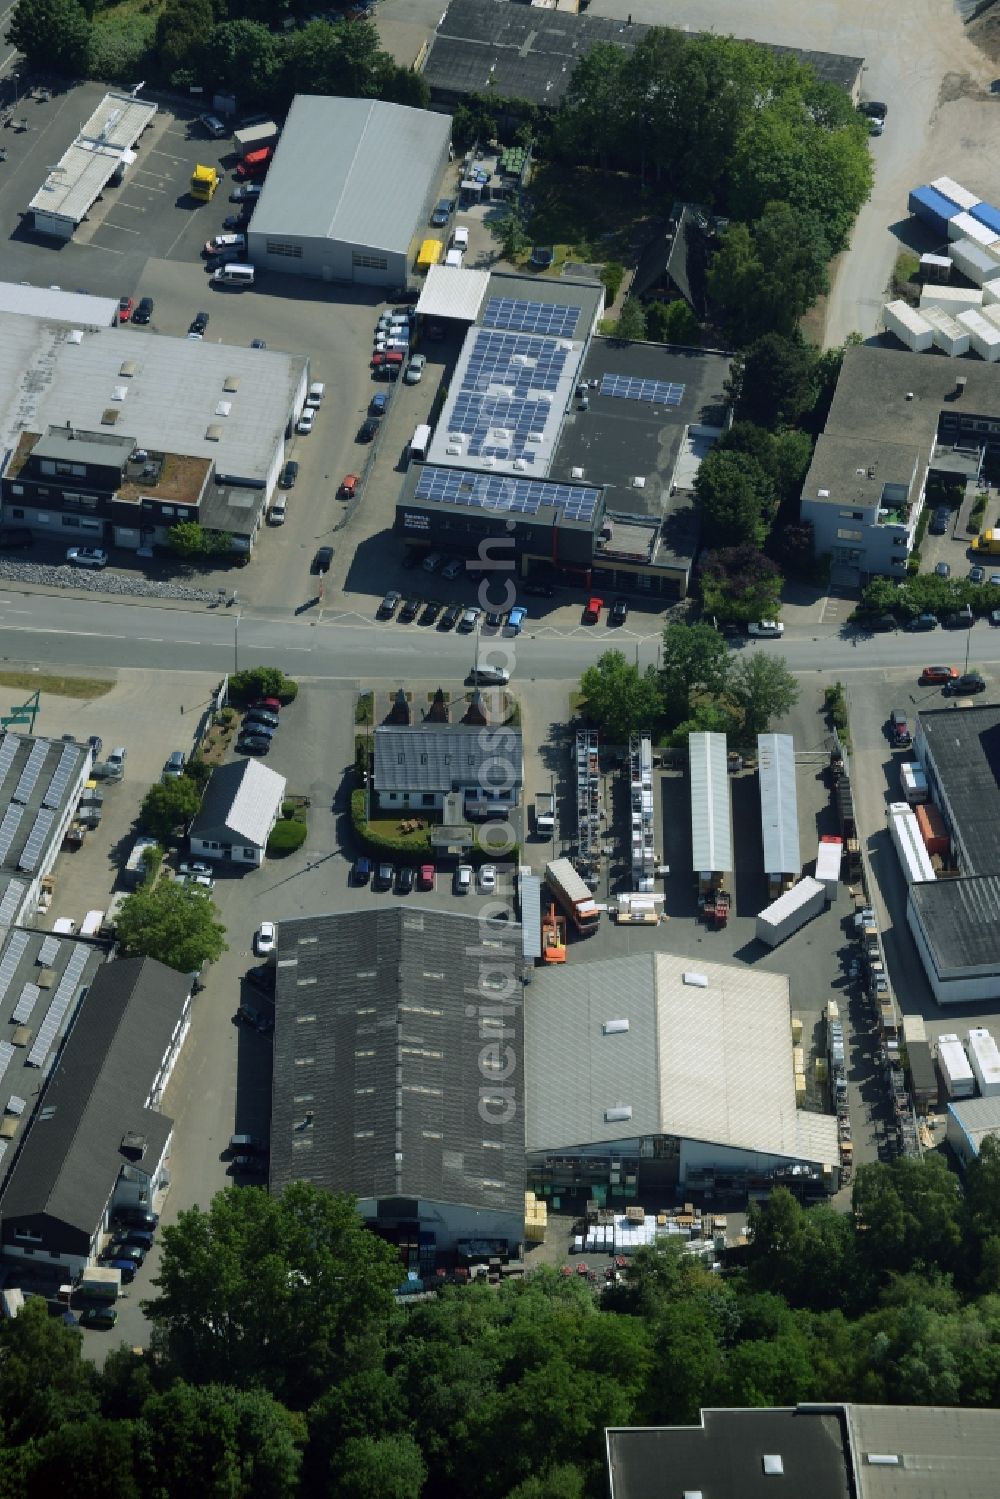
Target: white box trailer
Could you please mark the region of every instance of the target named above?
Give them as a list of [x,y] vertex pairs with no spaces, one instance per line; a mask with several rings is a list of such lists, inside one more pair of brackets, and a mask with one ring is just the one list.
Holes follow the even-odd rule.
[[883,312],[883,321],[886,329],[897,337],[906,347],[915,352],[924,352],[931,349],[933,341],[933,329],[931,324],[917,311],[909,306],[905,301],[898,300],[884,305]]
[[948,222],[948,238],[952,241],[967,239],[986,247],[998,241],[995,229],[982,223],[967,212],[961,212]]
[[1000,1051],[994,1038],[988,1029],[981,1027],[970,1029],[967,1035],[967,1052],[970,1065],[981,1093],[985,1097],[1000,1095]]
[[840,838],[819,841],[815,867],[815,878],[823,885],[828,903],[835,901],[840,880],[843,851],[843,843]]
[[806,875],[761,912],[756,917],[756,937],[770,947],[775,947],[825,909],[827,900],[825,887],[820,881]]
[[1000,275],[1000,257],[972,239],[963,239],[949,244],[949,255],[954,265],[978,286]]
[[984,282],[982,286],[983,298],[983,306],[1000,303],[1000,274],[996,278]]
[[931,182],[930,186],[962,210],[967,212],[982,202],[981,198],[947,176],[942,176]]
[[974,287],[966,288],[956,286],[931,284],[924,286],[921,293],[919,311],[923,316],[929,308],[938,307],[947,312],[954,314],[972,307],[980,307],[984,299],[983,289]]
[[948,1034],[939,1036],[937,1054],[938,1066],[949,1098],[966,1098],[975,1096],[975,1078],[967,1056],[957,1034]]
[[991,308],[985,307],[981,310],[971,309],[957,315],[956,321],[969,332],[971,348],[985,361],[992,363],[1000,360],[1000,329],[986,317]]
[[918,762],[908,762],[900,765],[900,770],[903,793],[907,804],[911,806],[926,802],[929,794],[928,784],[924,770]]
[[953,314],[939,307],[928,307],[921,313],[932,325],[934,346],[950,357],[958,357],[968,353],[971,341],[969,332],[960,325]]
[[947,255],[925,254],[920,257],[920,275],[926,281],[945,282],[949,280],[952,267],[952,263]]
[[936,875],[914,813],[906,803],[894,803],[890,808],[890,831],[904,878],[908,886],[914,883],[934,880]]

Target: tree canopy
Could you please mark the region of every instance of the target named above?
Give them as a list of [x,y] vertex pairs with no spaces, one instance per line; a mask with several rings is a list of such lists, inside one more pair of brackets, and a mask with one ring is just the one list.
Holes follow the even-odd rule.
[[197,812],[201,804],[202,792],[194,779],[184,774],[153,785],[144,797],[140,811],[140,821],[144,829],[165,845],[185,829]]
[[226,948],[224,926],[216,920],[217,908],[204,890],[185,886],[180,881],[160,880],[152,889],[143,888],[125,898],[116,920],[116,936],[126,954],[152,957],[181,972],[190,973],[198,971],[205,962],[215,962]]
[[617,743],[626,743],[631,733],[656,727],[663,715],[663,699],[654,669],[641,670],[636,664],[629,663],[621,650],[611,650],[603,653],[596,664],[585,671],[581,679],[581,692],[586,699],[588,715],[603,728],[608,738]]

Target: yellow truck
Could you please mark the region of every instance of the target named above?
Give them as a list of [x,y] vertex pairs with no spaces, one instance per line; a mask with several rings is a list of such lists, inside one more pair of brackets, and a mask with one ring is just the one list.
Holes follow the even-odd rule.
[[977,537],[973,544],[973,552],[993,556],[1000,555],[1000,530],[987,530]]
[[195,167],[190,180],[190,189],[192,197],[199,201],[210,202],[220,184],[220,175],[218,169],[214,166],[198,164]]

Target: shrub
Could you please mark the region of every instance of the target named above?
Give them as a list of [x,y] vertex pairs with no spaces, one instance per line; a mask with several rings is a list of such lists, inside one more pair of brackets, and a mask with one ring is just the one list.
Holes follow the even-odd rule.
[[184,775],[195,783],[199,790],[203,791],[211,776],[213,767],[198,756],[190,758],[184,768]]
[[603,266],[600,278],[607,291],[607,305],[609,306],[615,301],[621,286],[625,273],[625,268],[620,262],[610,261]]
[[986,516],[988,499],[987,495],[983,494],[976,501],[972,508],[967,525],[967,532],[974,535],[978,534],[983,527]]
[[824,690],[824,704],[831,723],[840,735],[846,735],[849,725],[846,698],[842,684],[838,682]]
[[134,13],[125,17],[119,15],[112,19],[98,19],[90,31],[88,70],[92,77],[118,83],[132,83],[143,71],[148,72],[155,41],[156,22],[153,16]]
[[267,845],[267,854],[271,857],[283,857],[300,848],[307,836],[307,828],[304,822],[292,819],[279,821],[271,832]]
[[284,705],[293,702],[298,693],[298,684],[283,673],[280,669],[261,665],[250,668],[231,676],[229,682],[229,695],[235,704],[248,704],[260,698],[270,696],[277,697]]

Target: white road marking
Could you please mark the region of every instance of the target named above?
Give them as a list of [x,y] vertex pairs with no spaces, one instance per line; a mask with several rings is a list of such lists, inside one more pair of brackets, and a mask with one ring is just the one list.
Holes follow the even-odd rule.
[[135,229],[120,225],[109,220],[105,220],[104,227],[119,232],[131,233],[138,236],[144,232]]

